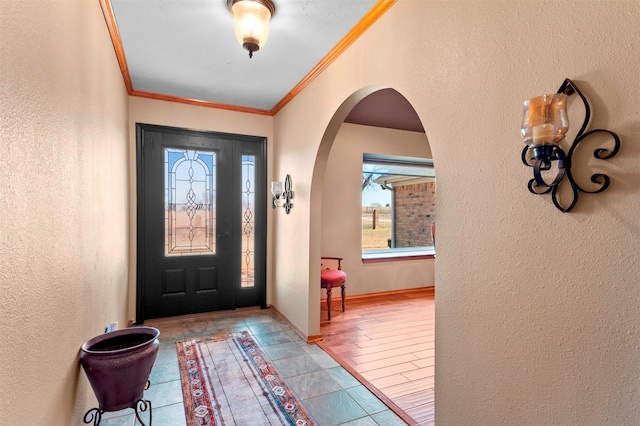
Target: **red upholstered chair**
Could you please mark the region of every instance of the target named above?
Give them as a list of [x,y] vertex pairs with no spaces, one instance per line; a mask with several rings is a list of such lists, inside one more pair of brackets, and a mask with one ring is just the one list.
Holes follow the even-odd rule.
[[332,289],[341,286],[342,308],[343,313],[345,310],[345,289],[347,277],[346,273],[341,270],[341,264],[342,258],[336,257],[321,257],[321,288],[326,288],[327,296],[328,320],[331,321],[331,301]]

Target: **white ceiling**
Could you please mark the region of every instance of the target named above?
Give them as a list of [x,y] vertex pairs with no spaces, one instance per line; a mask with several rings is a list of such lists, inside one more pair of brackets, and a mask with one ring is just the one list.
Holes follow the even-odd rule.
[[[270,34],[267,44],[251,58],[235,39],[233,16],[226,6],[227,0],[102,0],[105,6],[107,21],[130,94],[257,113],[272,115],[280,108],[317,72],[319,66],[328,64],[327,55],[335,55],[347,36],[351,41],[397,0],[274,0],[277,9],[270,22]],[[353,109],[345,121],[357,124],[423,132],[422,125],[416,113],[404,97],[394,90],[386,89],[368,96]]]
[[273,109],[340,41],[376,4],[379,0],[274,0],[276,11],[270,23],[270,34],[267,44],[251,58],[235,39],[232,15],[226,7],[226,0],[110,0],[133,90],[143,92],[269,111]]

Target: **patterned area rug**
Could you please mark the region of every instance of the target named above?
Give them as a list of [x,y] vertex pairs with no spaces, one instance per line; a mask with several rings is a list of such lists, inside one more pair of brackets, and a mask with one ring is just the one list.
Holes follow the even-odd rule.
[[187,426],[240,425],[316,425],[314,420],[295,397],[275,368],[267,361],[258,345],[246,331],[176,342],[180,369]]

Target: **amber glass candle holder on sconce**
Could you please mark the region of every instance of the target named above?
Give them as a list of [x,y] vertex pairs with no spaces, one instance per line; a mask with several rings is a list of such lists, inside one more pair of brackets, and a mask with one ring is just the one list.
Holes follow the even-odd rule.
[[[598,133],[610,136],[613,140],[613,149],[597,148],[594,152],[594,158],[605,160],[611,158],[616,155],[620,147],[620,140],[616,133],[603,129],[585,131],[590,121],[590,106],[586,99],[570,79],[565,79],[557,93],[535,97],[523,102],[524,114],[521,130],[526,146],[522,152],[521,157],[524,164],[533,168],[534,178],[529,181],[528,188],[530,192],[540,195],[551,192],[553,202],[556,207],[563,212],[569,212],[577,202],[579,192],[590,193],[602,192],[609,186],[610,180],[606,174],[596,173],[591,176],[591,182],[597,186],[594,190],[588,190],[576,182],[571,172],[573,154],[579,143],[589,136]],[[585,105],[585,119],[575,139],[566,153],[559,145],[564,139],[569,127],[569,122],[567,112],[567,97],[576,92]],[[569,183],[572,195],[568,204],[559,202],[558,188],[566,176]]]
[[[544,95],[532,98],[524,102],[524,115],[522,127],[522,133],[525,143],[533,150],[534,166],[534,176],[537,184],[544,186],[552,186],[557,184],[564,178],[566,154],[558,145],[564,138],[569,126],[566,108],[567,95],[563,93]],[[543,171],[550,171],[554,162],[556,166],[556,172],[549,184],[544,178]]]

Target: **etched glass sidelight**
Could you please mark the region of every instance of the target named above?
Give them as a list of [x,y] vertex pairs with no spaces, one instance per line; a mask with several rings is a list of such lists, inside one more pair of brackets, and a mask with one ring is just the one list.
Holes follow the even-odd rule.
[[254,249],[255,245],[255,224],[254,220],[255,200],[255,157],[243,155],[242,158],[242,253],[241,270],[241,287],[253,287],[255,283],[254,271],[255,267]]
[[199,151],[170,148],[164,148],[165,208],[165,256],[205,255],[215,254],[215,211],[216,197],[215,172],[216,152]]

